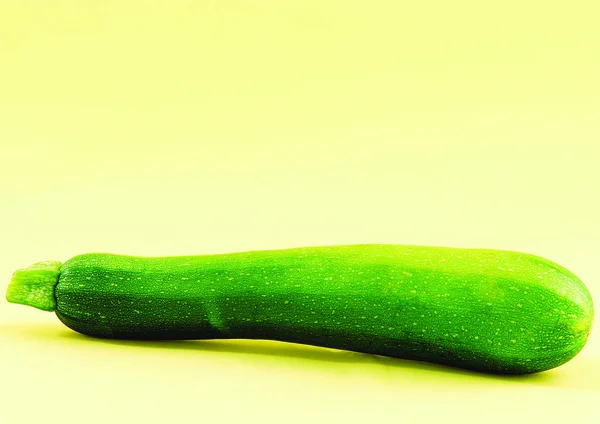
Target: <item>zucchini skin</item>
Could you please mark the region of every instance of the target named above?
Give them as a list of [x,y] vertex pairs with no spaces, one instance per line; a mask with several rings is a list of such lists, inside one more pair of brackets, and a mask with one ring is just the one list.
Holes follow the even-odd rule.
[[95,337],[141,340],[228,339],[263,339],[305,344],[442,364],[476,371],[504,374],[521,374],[539,372],[559,366],[573,358],[586,343],[593,318],[593,306],[589,291],[577,277],[563,267],[541,257],[512,251],[380,244],[359,244],[256,251],[209,255],[166,257],[139,257],[99,253],[84,254],[72,258],[62,265],[55,291],[57,317],[72,330]]

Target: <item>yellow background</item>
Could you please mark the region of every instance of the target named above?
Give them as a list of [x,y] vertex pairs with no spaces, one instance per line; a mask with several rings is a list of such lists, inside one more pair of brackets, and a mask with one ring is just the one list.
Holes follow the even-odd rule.
[[[41,260],[63,260],[80,253],[96,251],[143,255],[176,255],[347,243],[388,243],[500,248],[530,252],[555,260],[575,272],[600,300],[600,164],[600,3],[594,0],[425,1],[257,0],[157,1],[3,0],[0,4],[0,273],[7,286],[13,270]],[[424,364],[273,342],[236,342],[137,343],[94,341],[66,329],[52,314],[0,301],[0,423],[211,422],[269,423],[368,422],[600,422],[600,331],[576,359],[555,370],[523,378],[488,377]]]

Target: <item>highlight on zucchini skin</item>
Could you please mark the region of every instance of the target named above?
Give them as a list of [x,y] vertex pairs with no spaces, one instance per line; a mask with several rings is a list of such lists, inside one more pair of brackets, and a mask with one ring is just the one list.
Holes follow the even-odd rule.
[[591,296],[584,284],[568,270],[553,262],[535,255],[503,250],[433,247],[390,244],[354,244],[189,256],[141,257],[99,253],[78,255],[63,263],[53,261],[41,262],[15,272],[7,291],[7,300],[54,312],[64,324],[77,332],[96,337],[139,340],[227,339],[259,339],[284,341],[436,363],[477,371],[502,374],[524,374],[544,371],[562,365],[577,355],[587,342],[594,314]]

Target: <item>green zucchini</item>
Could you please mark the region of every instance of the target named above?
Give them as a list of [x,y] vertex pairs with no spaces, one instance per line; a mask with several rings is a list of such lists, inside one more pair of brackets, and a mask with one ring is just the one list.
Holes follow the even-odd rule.
[[587,341],[593,318],[593,306],[590,292],[576,276],[556,263],[534,255],[504,250],[470,249],[382,244],[357,244],[172,257],[139,257],[100,253],[82,254],[64,262],[41,262],[15,272],[7,291],[7,301],[25,304],[55,313],[64,324],[75,331],[94,337],[141,340],[226,339],[262,339],[304,344],[435,363],[488,373],[523,374],[544,371],[564,364],[581,351]]

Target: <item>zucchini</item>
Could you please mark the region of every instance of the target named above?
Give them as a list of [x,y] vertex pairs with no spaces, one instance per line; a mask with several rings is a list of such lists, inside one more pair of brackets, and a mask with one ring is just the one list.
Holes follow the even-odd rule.
[[521,374],[540,372],[564,364],[581,351],[587,341],[593,318],[593,306],[590,292],[576,276],[556,263],[534,255],[503,250],[451,248],[384,244],[356,244],[171,257],[140,257],[101,253],[80,254],[63,263],[52,261],[38,263],[15,272],[7,291],[7,300],[54,312],[72,330],[94,337],[141,340],[226,339],[262,339],[304,344],[428,362],[488,373]]

